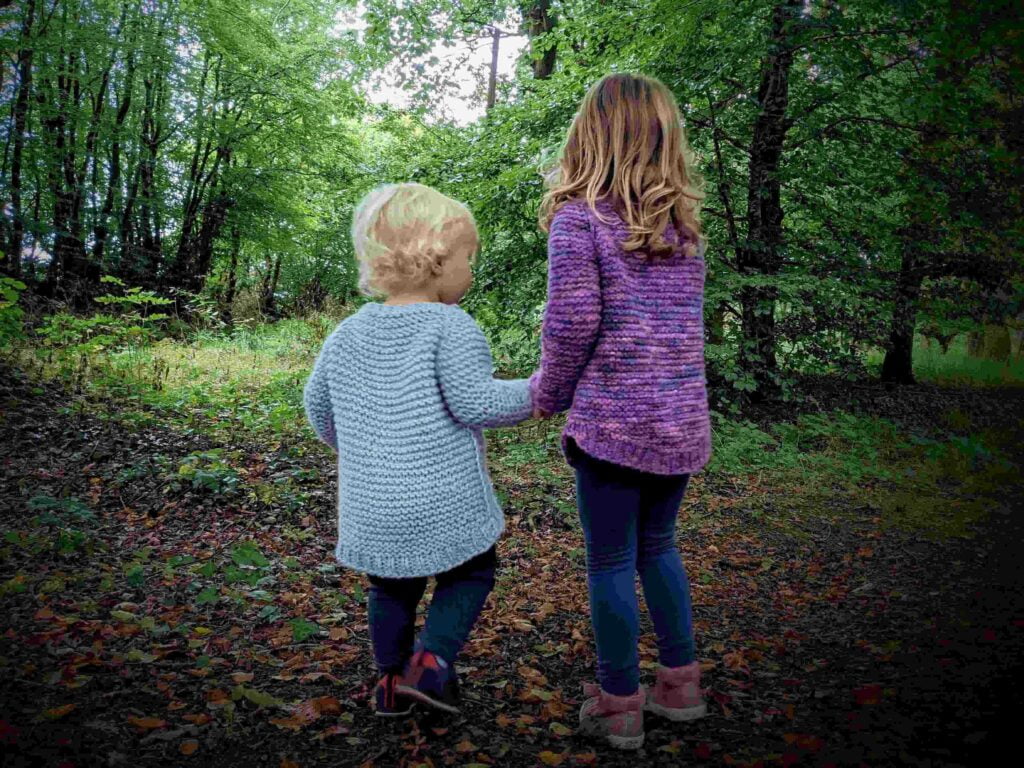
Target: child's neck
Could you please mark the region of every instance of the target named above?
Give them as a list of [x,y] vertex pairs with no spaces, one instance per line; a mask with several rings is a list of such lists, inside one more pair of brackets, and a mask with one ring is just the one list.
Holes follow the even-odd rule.
[[397,293],[391,294],[383,303],[387,305],[400,305],[427,302],[439,302],[440,298],[439,293],[435,290],[420,291]]

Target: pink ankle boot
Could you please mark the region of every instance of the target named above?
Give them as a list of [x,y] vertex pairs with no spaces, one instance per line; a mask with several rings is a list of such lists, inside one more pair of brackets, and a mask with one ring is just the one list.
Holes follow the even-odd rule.
[[597,684],[583,683],[584,696],[588,697],[581,707],[579,716],[581,733],[602,738],[615,748],[628,750],[641,748],[644,742],[643,719],[644,694],[642,689],[629,696],[617,696],[604,692]]
[[676,722],[695,720],[706,715],[706,704],[701,695],[699,664],[695,661],[688,665],[671,668],[659,665],[656,672],[656,683],[653,689],[646,689],[644,709]]

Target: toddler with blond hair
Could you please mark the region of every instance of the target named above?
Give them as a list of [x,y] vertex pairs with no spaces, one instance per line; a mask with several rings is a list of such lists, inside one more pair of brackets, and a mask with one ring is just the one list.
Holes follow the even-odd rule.
[[[385,296],[385,301],[368,303],[339,324],[324,342],[304,391],[305,410],[318,438],[337,451],[338,491],[338,538],[335,554],[338,563],[369,574],[369,632],[380,677],[374,693],[377,716],[408,715],[415,700],[440,710],[457,712],[458,688],[454,663],[494,584],[495,544],[505,525],[485,464],[484,428],[517,424],[531,416],[532,403],[527,380],[495,380],[491,353],[483,333],[469,315],[456,305],[472,283],[470,264],[478,249],[478,235],[471,212],[463,205],[420,183],[388,184],[369,192],[355,211],[352,235],[360,270],[360,288],[365,294]],[[428,576],[436,576],[434,595],[420,636],[414,642],[415,610],[424,593]]]

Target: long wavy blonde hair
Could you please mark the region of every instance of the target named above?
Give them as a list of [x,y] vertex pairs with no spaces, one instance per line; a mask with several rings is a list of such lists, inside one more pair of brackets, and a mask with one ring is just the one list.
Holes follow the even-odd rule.
[[701,234],[699,208],[703,195],[701,178],[694,168],[694,158],[687,142],[678,105],[670,90],[654,77],[626,74],[610,74],[597,81],[587,92],[570,127],[555,173],[549,175],[549,188],[541,203],[539,217],[540,227],[547,232],[555,212],[570,200],[585,199],[599,217],[595,203],[603,197],[613,203],[628,227],[629,235],[622,245],[626,251],[641,251],[658,256],[670,254],[676,247],[663,236],[671,220],[681,237],[688,233],[684,247],[687,254],[693,254]]

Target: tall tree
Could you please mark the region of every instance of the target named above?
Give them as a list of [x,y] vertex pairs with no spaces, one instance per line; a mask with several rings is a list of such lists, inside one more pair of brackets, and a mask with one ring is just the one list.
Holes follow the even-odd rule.
[[17,88],[13,111],[13,153],[10,176],[11,214],[12,220],[10,236],[6,244],[6,256],[3,266],[4,270],[15,277],[21,276],[21,256],[24,237],[24,216],[22,204],[22,170],[28,109],[32,83],[34,45],[33,40],[33,27],[36,15],[36,0],[26,0],[17,53]]
[[741,365],[754,375],[759,397],[774,397],[779,391],[776,354],[775,305],[779,291],[771,281],[780,269],[783,234],[783,212],[779,172],[786,134],[793,121],[787,112],[789,101],[789,78],[793,63],[793,28],[802,4],[799,0],[786,0],[773,7],[767,54],[762,62],[757,100],[758,110],[749,151],[746,237],[737,250],[737,266],[742,276],[756,278],[741,289],[740,298],[744,339],[740,351]]

